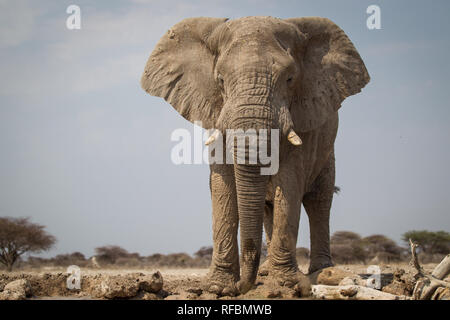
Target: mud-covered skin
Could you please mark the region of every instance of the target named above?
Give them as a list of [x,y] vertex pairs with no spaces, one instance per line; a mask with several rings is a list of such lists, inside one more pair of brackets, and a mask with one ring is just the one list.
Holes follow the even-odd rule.
[[266,214],[264,224],[271,232],[266,234],[270,244],[268,250],[269,254],[270,268],[280,274],[294,273],[293,278],[298,270],[295,253],[299,224],[301,203],[303,203],[309,219],[311,239],[311,261],[310,272],[332,265],[329,244],[329,221],[330,209],[333,196],[335,179],[333,146],[337,132],[338,120],[337,113],[321,127],[302,135],[304,144],[299,148],[292,148],[282,160],[279,173],[271,178],[270,186],[272,190],[267,194],[266,201],[273,204],[272,214]]
[[[309,219],[311,234],[311,252],[310,273],[332,265],[329,243],[329,221],[330,209],[334,191],[335,172],[334,167],[335,160],[333,148],[338,126],[338,117],[337,113],[321,127],[303,135],[303,145],[299,148],[287,146],[291,149],[280,156],[280,169],[278,173],[270,178],[267,191],[264,224],[269,253],[268,270],[281,283],[293,286],[302,278],[297,266],[295,254],[299,223],[301,203],[305,206]],[[236,195],[232,165],[211,165],[210,185],[213,208],[213,227],[214,251],[211,272],[211,285],[215,285],[213,293],[221,293],[223,289],[234,291],[232,280],[238,281],[239,277],[239,253],[237,243],[238,215]]]
[[[328,19],[316,17],[284,19],[269,17],[247,17],[233,20],[218,18],[188,18],[172,27],[161,39],[150,56],[141,79],[143,89],[152,95],[163,97],[184,117],[190,121],[202,121],[203,128],[215,130],[207,143],[215,143],[221,132],[224,139],[228,129],[280,130],[279,170],[269,177],[261,175],[262,164],[239,163],[234,157],[234,164],[212,164],[210,179],[213,217],[213,256],[209,279],[209,290],[219,295],[234,295],[237,291],[243,294],[254,287],[260,260],[263,224],[267,233],[269,257],[268,270],[276,284],[305,288],[309,285],[303,282],[304,276],[299,272],[295,257],[301,206],[303,202],[309,219],[311,234],[311,259],[310,272],[332,265],[329,244],[329,218],[335,180],[334,147],[338,124],[338,111],[344,99],[359,92],[369,81],[369,76],[362,60],[353,44],[339,27]],[[237,229],[240,229],[240,256],[238,249]]]

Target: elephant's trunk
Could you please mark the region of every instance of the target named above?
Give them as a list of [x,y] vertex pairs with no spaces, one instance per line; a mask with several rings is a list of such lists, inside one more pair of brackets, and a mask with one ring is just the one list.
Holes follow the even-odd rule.
[[[241,279],[237,287],[242,294],[251,289],[255,281],[260,260],[265,196],[267,188],[268,176],[260,174],[262,165],[258,156],[255,162],[251,163],[251,152],[255,152],[255,144],[258,146],[260,142],[270,144],[270,135],[263,134],[260,130],[263,129],[270,131],[273,126],[273,118],[270,107],[257,105],[236,107],[241,109],[239,113],[240,116],[232,119],[232,123],[233,127],[242,129],[247,139],[238,141],[238,137],[234,142],[234,165],[238,207],[240,228],[241,264]],[[250,129],[255,130],[256,134],[253,138],[248,133]]]
[[262,236],[262,228],[264,209],[265,198],[268,176],[260,175],[260,166],[244,165],[235,165],[235,175],[240,226],[241,266],[241,279],[237,287],[241,293],[246,293],[252,287],[255,282],[260,259]]

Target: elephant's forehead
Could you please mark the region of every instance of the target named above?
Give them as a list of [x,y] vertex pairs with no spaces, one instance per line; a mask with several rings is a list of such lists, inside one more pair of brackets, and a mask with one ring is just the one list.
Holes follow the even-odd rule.
[[273,40],[274,36],[278,38],[292,39],[296,34],[297,31],[294,26],[281,19],[272,17],[262,17],[257,16],[253,17],[246,17],[227,21],[228,29],[232,32],[234,41],[240,38],[251,38],[257,40]]
[[229,20],[227,24],[230,30],[235,33],[241,35],[257,33],[268,32],[275,32],[285,30],[292,27],[290,25],[281,19],[272,17],[263,17],[255,16],[253,17],[246,17],[237,19]]

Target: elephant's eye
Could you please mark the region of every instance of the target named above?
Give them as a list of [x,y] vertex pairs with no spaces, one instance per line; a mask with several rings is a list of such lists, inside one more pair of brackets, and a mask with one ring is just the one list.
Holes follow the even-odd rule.
[[224,84],[224,80],[222,75],[220,74],[219,73],[217,77],[219,85],[223,88]]
[[286,81],[287,81],[287,85],[290,86],[292,85],[293,81],[293,77],[291,76],[289,76]]

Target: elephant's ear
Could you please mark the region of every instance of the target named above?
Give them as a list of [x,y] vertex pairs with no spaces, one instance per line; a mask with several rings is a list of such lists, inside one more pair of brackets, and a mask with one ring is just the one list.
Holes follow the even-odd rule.
[[214,64],[214,56],[212,52],[207,46],[208,38],[216,27],[228,20],[224,18],[200,18],[185,19],[171,28],[159,41],[149,58],[141,79],[141,86],[149,94],[163,98],[173,106],[183,117],[192,122],[201,120],[203,128],[212,128],[219,114],[222,103],[221,92],[215,81],[213,72]]
[[285,21],[295,25],[306,38],[300,38],[304,45],[299,46],[301,49],[294,53],[301,64],[302,75],[291,110],[296,129],[301,132],[312,130],[322,125],[330,115],[339,109],[344,99],[359,92],[370,80],[367,70],[358,52],[343,30],[329,19],[317,17],[290,18]]

